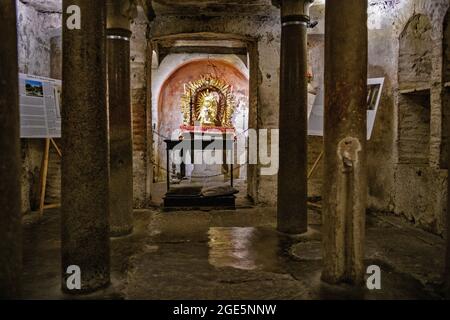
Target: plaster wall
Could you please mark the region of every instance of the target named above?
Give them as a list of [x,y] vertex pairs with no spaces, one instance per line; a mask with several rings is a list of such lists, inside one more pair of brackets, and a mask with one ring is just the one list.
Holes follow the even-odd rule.
[[[441,101],[442,81],[442,52],[443,20],[449,5],[448,1],[424,1],[420,0],[400,1],[369,1],[369,78],[382,76],[386,78],[383,96],[376,122],[373,137],[368,146],[369,190],[369,207],[374,210],[390,212],[403,216],[421,228],[439,234],[444,233],[447,171],[440,169],[439,163],[442,151],[442,105]],[[424,96],[405,95],[402,90],[415,89],[428,89]],[[412,30],[407,34],[404,28],[418,15],[424,15],[408,26]],[[428,105],[428,110],[423,107]]]
[[[17,0],[18,36],[19,72],[34,75],[48,77],[51,75],[50,60],[51,53],[50,42],[53,32],[59,28],[61,24],[61,16],[56,5],[57,1],[48,2],[40,1],[39,2],[21,1]],[[42,139],[21,139],[22,163],[22,212],[25,213],[33,209],[36,209],[39,190],[39,173],[44,144]]]
[[[61,79],[61,14],[60,1],[42,1],[34,2],[17,0],[18,14],[18,30],[19,72]],[[147,63],[151,63],[147,56],[147,41],[148,23],[141,9],[138,16],[132,23],[131,56],[131,83],[133,118],[133,149],[134,171],[134,204],[136,208],[146,207],[150,198],[148,164],[148,151],[147,147],[149,122],[147,100],[151,93],[147,88]],[[22,209],[24,213],[37,208],[40,168],[44,146],[43,139],[22,139],[22,157],[23,163],[22,186]],[[45,202],[56,203],[60,202],[60,160],[52,148],[49,161],[48,182]]]

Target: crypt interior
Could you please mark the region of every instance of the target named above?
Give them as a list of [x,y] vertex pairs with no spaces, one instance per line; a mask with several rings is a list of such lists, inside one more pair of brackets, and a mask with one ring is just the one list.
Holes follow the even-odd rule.
[[[449,138],[450,135],[450,0],[2,0],[0,4],[0,299],[445,299],[450,297]],[[222,141],[211,153],[220,159],[231,157],[231,164],[196,164],[185,152],[177,154],[179,145],[194,146],[198,139]],[[369,265],[381,269],[381,288],[366,287]],[[71,266],[80,266],[81,288],[69,288]],[[41,128],[38,107],[32,104],[43,101],[44,119],[54,116],[56,130],[46,121]],[[57,106],[57,114],[48,114],[48,105]],[[201,155],[208,143],[200,141]],[[80,8],[79,26],[76,26],[77,9]]]

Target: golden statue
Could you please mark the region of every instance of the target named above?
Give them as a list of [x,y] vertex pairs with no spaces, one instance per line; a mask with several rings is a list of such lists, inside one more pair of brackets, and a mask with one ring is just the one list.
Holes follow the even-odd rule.
[[211,126],[216,124],[214,120],[216,117],[219,104],[218,97],[208,90],[202,93],[201,93],[198,99],[199,114],[198,119],[201,125]]
[[209,127],[232,128],[232,119],[236,106],[235,100],[232,91],[232,87],[221,80],[210,75],[204,75],[199,80],[185,84],[185,91],[182,100],[183,124],[189,126],[193,126],[197,121],[203,126]]

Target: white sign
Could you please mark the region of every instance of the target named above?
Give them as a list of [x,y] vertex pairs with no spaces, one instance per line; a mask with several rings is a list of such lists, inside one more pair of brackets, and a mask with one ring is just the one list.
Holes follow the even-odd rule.
[[21,133],[21,138],[61,138],[61,81],[53,79],[28,75],[24,74],[19,74],[19,91],[20,95],[19,99],[20,111]]
[[[371,138],[375,122],[376,116],[381,99],[382,91],[384,83],[384,78],[374,78],[372,79],[368,79],[368,86],[367,109],[367,137],[368,141]],[[309,116],[308,129],[308,135],[315,136],[323,136],[324,126],[323,122],[324,120],[324,91],[322,86],[319,90],[318,94],[315,98],[313,106],[311,112]]]

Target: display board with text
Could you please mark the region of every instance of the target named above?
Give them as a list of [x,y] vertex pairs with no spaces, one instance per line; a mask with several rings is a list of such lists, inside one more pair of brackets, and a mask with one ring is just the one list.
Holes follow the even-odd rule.
[[61,81],[54,79],[29,75],[23,74],[19,74],[19,94],[21,133],[21,138],[61,138]]
[[[376,116],[381,99],[384,82],[384,78],[373,78],[368,80],[367,111],[367,139],[371,138],[375,122]],[[323,136],[324,129],[324,91],[322,86],[315,97],[313,105],[308,118],[308,135],[315,136]]]

